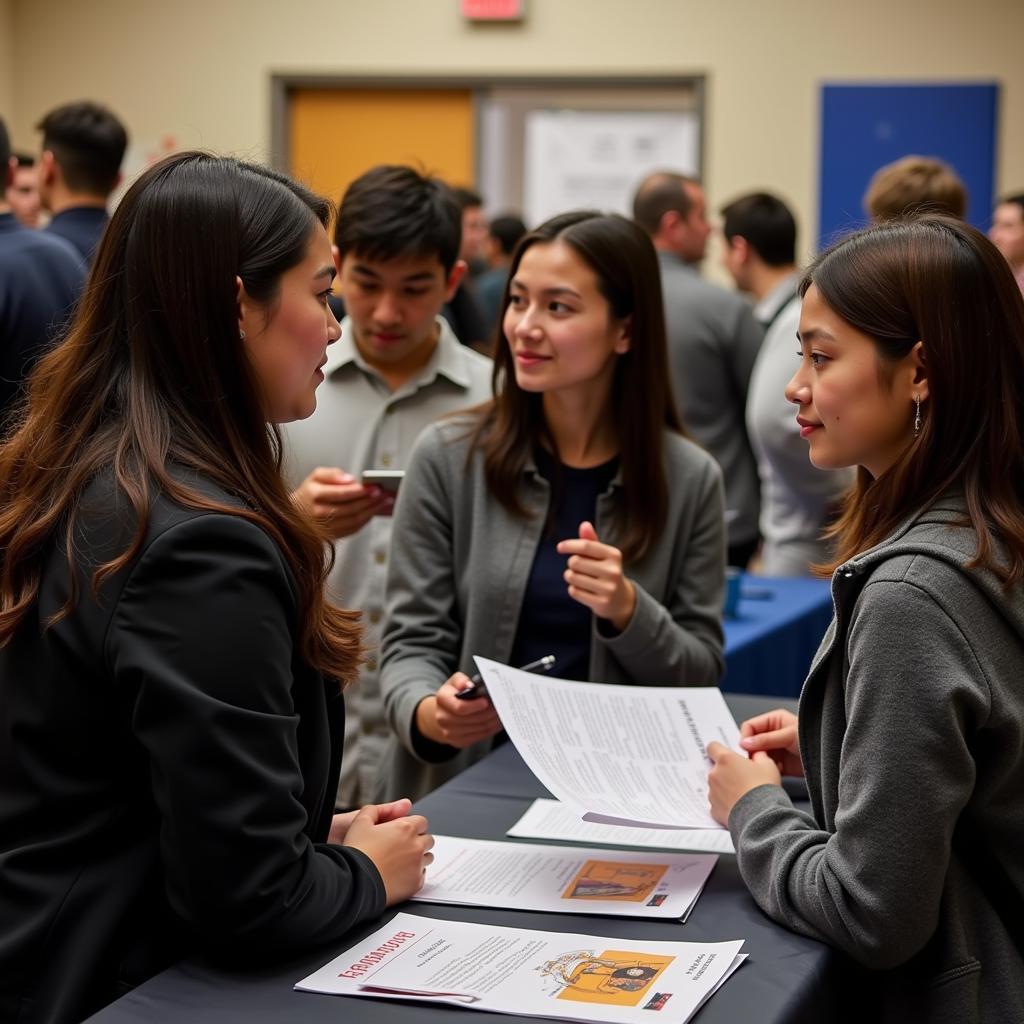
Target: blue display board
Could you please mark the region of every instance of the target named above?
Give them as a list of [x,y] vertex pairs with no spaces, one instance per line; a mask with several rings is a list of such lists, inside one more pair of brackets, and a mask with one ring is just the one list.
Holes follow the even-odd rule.
[[821,246],[867,223],[861,200],[876,169],[909,154],[938,157],[953,166],[968,188],[970,198],[967,219],[978,228],[987,229],[992,211],[995,174],[998,89],[997,84],[889,85],[824,85],[823,89],[820,176],[819,242]]

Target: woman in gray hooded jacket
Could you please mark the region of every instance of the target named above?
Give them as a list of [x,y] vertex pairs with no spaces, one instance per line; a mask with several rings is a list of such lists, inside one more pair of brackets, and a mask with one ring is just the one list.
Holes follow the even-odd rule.
[[[941,1022],[1024,1021],[1024,447],[1019,419],[1024,405],[1024,301],[1000,255],[978,231],[951,218],[927,217],[885,224],[850,237],[819,257],[804,279],[799,339],[802,361],[787,389],[815,466],[860,468],[833,535],[839,543],[832,574],[834,617],[802,690],[799,718],[778,710],[742,724],[747,758],[712,743],[711,810],[732,831],[742,875],[761,908],[779,922],[849,953],[850,986],[843,1009],[859,1020]],[[781,773],[806,776],[813,814],[797,811],[779,784]]]

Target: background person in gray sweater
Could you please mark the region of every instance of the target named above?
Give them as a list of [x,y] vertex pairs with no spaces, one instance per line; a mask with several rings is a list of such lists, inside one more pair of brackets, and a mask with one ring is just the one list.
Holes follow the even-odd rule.
[[712,228],[706,218],[706,201],[701,184],[692,178],[668,172],[658,172],[647,177],[638,187],[633,204],[634,219],[650,236],[657,252],[666,317],[669,373],[676,406],[687,432],[715,458],[723,472],[726,497],[729,564],[745,568],[757,548],[760,501],[757,465],[746,431],[745,413],[750,377],[765,331],[755,319],[749,304],[742,296],[702,279],[698,272]]
[[[858,466],[858,480],[834,532],[838,545],[832,583],[835,614],[802,691],[799,720],[780,710],[743,723],[748,759],[711,743],[710,797],[713,814],[733,833],[742,875],[762,909],[789,928],[834,945],[850,955],[851,986],[843,1005],[856,1020],[966,1023],[1024,1020],[1024,525],[1024,451],[1019,416],[1024,403],[1024,301],[1005,262],[981,233],[951,218],[933,217],[891,223],[851,237],[818,259],[805,278],[800,330],[803,364],[788,386],[816,466]],[[814,815],[797,812],[779,784],[781,772],[806,776]]]
[[721,623],[725,544],[721,472],[711,457],[681,435],[669,392],[663,316],[655,252],[641,229],[624,218],[577,212],[556,217],[527,236],[517,249],[503,303],[505,343],[496,353],[497,397],[470,416],[429,427],[416,445],[396,507],[386,606],[381,683],[385,709],[395,734],[380,773],[382,791],[418,796],[488,752],[502,725],[488,699],[459,700],[476,654],[521,665],[553,653],[556,674],[566,678],[649,685],[715,685],[723,669]]

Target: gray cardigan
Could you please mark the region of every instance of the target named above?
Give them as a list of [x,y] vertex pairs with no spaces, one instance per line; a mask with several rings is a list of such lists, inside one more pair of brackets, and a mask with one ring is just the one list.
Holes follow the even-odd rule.
[[742,874],[759,906],[787,927],[839,947],[858,962],[849,994],[863,1020],[933,1022],[1024,1021],[1024,950],[1021,945],[1024,898],[1024,589],[1005,595],[992,574],[966,568],[975,550],[974,530],[957,524],[964,501],[945,498],[875,548],[841,566],[831,580],[835,616],[811,668],[800,701],[799,739],[814,817],[796,811],[781,788],[762,785],[736,803],[729,820]]
[[[423,795],[485,754],[491,747],[490,739],[461,751],[427,742],[412,732],[416,707],[455,671],[476,672],[473,654],[507,662],[513,646],[523,595],[543,528],[550,495],[548,485],[532,463],[525,468],[520,496],[531,517],[515,517],[487,489],[480,452],[466,465],[472,419],[461,415],[426,428],[410,459],[395,512],[382,651],[381,687],[386,714],[394,733],[381,765],[379,799]],[[712,457],[678,435],[666,431],[664,449],[670,496],[666,527],[651,551],[638,563],[625,567],[637,590],[637,608],[628,626],[618,635],[593,624],[589,674],[594,681],[651,685],[715,685],[723,670],[721,612],[723,599],[725,542],[721,474]],[[598,501],[595,526],[600,538],[607,536],[621,479],[617,476]]]

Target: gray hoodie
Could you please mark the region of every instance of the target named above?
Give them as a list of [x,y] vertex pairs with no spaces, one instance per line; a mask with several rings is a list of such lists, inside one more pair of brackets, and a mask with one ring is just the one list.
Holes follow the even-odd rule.
[[836,946],[855,960],[845,1006],[862,1020],[933,1022],[1024,1021],[1024,745],[1024,587],[1006,596],[993,574],[966,568],[976,549],[973,528],[962,526],[963,497],[945,498],[898,529],[883,543],[842,565],[832,577],[834,617],[805,682],[800,702],[799,741],[814,817],[797,811],[781,788],[762,785],[736,803],[729,820],[743,878],[764,912],[793,930]]

